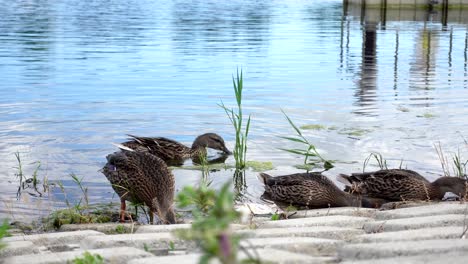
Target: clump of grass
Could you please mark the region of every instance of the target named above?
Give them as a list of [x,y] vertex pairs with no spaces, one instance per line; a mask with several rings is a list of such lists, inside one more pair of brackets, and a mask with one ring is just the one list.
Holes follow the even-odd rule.
[[333,161],[324,159],[318,152],[315,146],[306,139],[303,135],[301,131],[293,122],[286,113],[282,110],[285,117],[291,126],[295,131],[297,135],[295,137],[291,137],[279,136],[282,138],[294,142],[301,143],[306,148],[302,149],[289,149],[279,148],[282,150],[295,154],[300,155],[304,157],[303,165],[305,165],[306,170],[309,171],[311,167],[311,169],[316,167],[321,164],[326,171],[334,167]]
[[[230,184],[226,182],[218,192],[203,185],[198,188],[194,188],[190,186],[186,187],[178,194],[177,199],[178,207],[186,207],[191,206],[194,219],[190,229],[186,229],[176,230],[175,232],[178,237],[185,240],[193,241],[202,249],[202,254],[199,263],[208,263],[213,259],[217,259],[220,263],[227,264],[239,263],[237,253],[240,248],[240,236],[236,235],[230,230],[229,225],[240,218],[240,213],[234,209],[233,194],[230,190]],[[254,258],[250,258],[250,263],[259,263]]]
[[[41,166],[41,165],[40,161],[32,163],[37,163],[36,167],[33,172],[31,178],[26,178],[24,171],[23,161],[22,160],[19,152],[16,152],[15,155],[17,162],[18,166],[14,168],[18,169],[15,175],[19,180],[18,188],[17,193],[17,199],[20,199],[23,190],[24,190],[32,186],[32,188],[37,192],[35,193],[30,193],[30,194],[35,196],[39,195],[41,198],[43,194],[38,190],[38,185],[40,182],[38,178],[38,172]],[[44,191],[46,191],[47,190],[45,184],[44,187]],[[46,181],[43,183],[46,184]]]
[[8,232],[9,228],[9,224],[7,220],[5,219],[3,223],[0,227],[0,246],[0,250],[6,247],[7,246],[3,243],[1,241],[4,238],[2,237],[6,237],[10,234]]
[[271,218],[270,219],[270,220],[275,221],[281,220],[280,219],[280,215],[281,214],[276,213],[272,214]]
[[231,108],[229,108],[222,102],[218,105],[224,109],[235,130],[236,143],[233,152],[236,164],[236,170],[243,170],[246,165],[247,141],[250,126],[251,116],[249,115],[245,126],[245,130],[243,130],[243,124],[244,118],[242,108],[243,77],[242,70],[241,70],[239,75],[239,70],[236,77],[232,77],[237,106],[237,111]]
[[[369,154],[369,155],[364,161],[363,168],[363,172],[365,172],[365,170],[371,159],[374,158],[377,162],[378,165],[381,170],[387,170],[388,168],[387,161],[382,155],[382,154],[375,152],[373,152]],[[402,164],[402,162],[400,165],[401,168]]]
[[76,184],[82,192],[83,196],[80,201],[80,204],[83,198],[85,201],[85,206],[88,207],[89,205],[88,191],[88,187],[84,187],[82,183],[84,178],[83,176],[80,180],[74,173],[70,174],[70,175],[72,179]]
[[126,233],[126,230],[124,226],[122,225],[117,225],[115,229],[115,232],[118,234],[122,234]]
[[170,241],[169,244],[169,251],[174,251],[175,249],[175,245],[174,241]]
[[451,158],[451,167],[448,157],[445,155],[440,142],[437,143],[439,144],[434,144],[434,147],[437,153],[444,175],[445,176],[449,176],[453,175],[450,172],[450,167],[452,168],[453,174],[454,176],[468,179],[467,173],[468,159],[464,161],[460,152],[459,148],[457,152],[452,153]]
[[94,254],[94,255],[86,251],[86,252],[82,253],[84,254],[80,257],[76,257],[72,262],[74,264],[103,264],[104,262],[104,261],[103,257],[98,254]]
[[57,184],[64,196],[64,201],[67,208],[56,210],[42,220],[45,230],[55,229],[59,229],[62,225],[67,224],[101,223],[109,222],[113,220],[113,213],[114,211],[109,208],[106,210],[89,205],[88,189],[89,188],[83,185],[84,176],[80,179],[76,174],[69,174],[73,182],[77,185],[81,192],[81,196],[78,202],[72,204],[68,198],[68,195],[62,182],[58,180]]
[[114,211],[105,211],[107,212],[94,211],[91,209],[85,210],[87,211],[80,210],[74,207],[69,208],[56,210],[42,220],[44,225],[44,229],[47,230],[59,229],[62,225],[67,224],[79,224],[98,223],[102,223],[111,222],[114,217],[113,215]]

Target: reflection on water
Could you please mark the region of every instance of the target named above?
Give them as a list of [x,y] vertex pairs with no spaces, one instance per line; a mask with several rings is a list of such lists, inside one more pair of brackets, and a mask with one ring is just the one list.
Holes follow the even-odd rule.
[[[176,1],[122,0],[64,1],[33,0],[5,2],[0,9],[0,67],[0,157],[1,163],[0,216],[18,217],[26,212],[39,215],[65,205],[64,201],[78,202],[81,194],[69,175],[75,172],[89,188],[90,202],[116,201],[112,189],[98,170],[103,166],[107,154],[116,150],[109,142],[123,142],[126,134],[169,137],[189,145],[196,136],[205,132],[216,132],[223,136],[231,150],[234,144],[232,127],[218,103],[234,104],[231,75],[241,66],[245,74],[244,104],[245,114],[253,114],[249,139],[248,160],[271,161],[278,168],[270,174],[277,175],[297,172],[292,166],[301,163],[301,159],[277,149],[296,147],[277,136],[289,136],[294,133],[280,112],[282,107],[297,125],[320,125],[320,129],[303,131],[325,158],[340,161],[326,174],[332,178],[337,174],[360,170],[362,162],[370,152],[381,152],[391,165],[398,166],[402,158],[407,166],[433,178],[442,172],[433,144],[440,141],[444,149],[468,155],[468,147],[464,141],[468,136],[466,116],[468,112],[468,10],[449,10],[445,13],[416,10],[366,10],[359,6],[343,6],[341,1],[258,1],[236,0],[227,2],[211,1]],[[25,195],[16,202],[18,180],[15,176],[17,164],[14,153],[21,152],[24,173],[30,178],[38,161],[42,162],[38,179],[47,178],[50,183],[63,182],[65,193],[56,185],[46,199]],[[258,201],[263,189],[256,178],[256,172],[247,171],[243,177],[234,177],[240,200]],[[177,188],[200,181],[201,171],[175,170]],[[208,175],[216,187],[233,178],[234,171],[221,169]],[[235,161],[230,156],[226,162],[231,164]]]

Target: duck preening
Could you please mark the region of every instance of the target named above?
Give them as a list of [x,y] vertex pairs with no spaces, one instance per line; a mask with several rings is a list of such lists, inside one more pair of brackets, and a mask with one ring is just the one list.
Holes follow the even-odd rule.
[[222,137],[214,133],[207,133],[197,137],[194,141],[191,147],[186,146],[176,141],[162,137],[143,137],[132,135],[128,135],[131,139],[128,141],[121,144],[137,151],[148,152],[159,157],[167,163],[171,165],[182,165],[185,159],[192,158],[198,158],[207,154],[206,148],[210,148],[222,151],[224,154],[228,155],[232,154],[226,146]]
[[390,169],[386,170],[381,170],[373,172],[359,173],[354,173],[350,175],[340,174],[336,179],[348,186],[347,189],[352,193],[364,195],[370,197],[386,199],[390,201],[421,200],[441,200],[444,196],[446,192],[451,192],[461,197],[465,197],[467,192],[467,181],[461,178],[455,177],[440,177],[431,183],[417,172],[411,170],[401,169]]
[[341,190],[330,180],[325,176],[320,173],[314,172],[310,173],[299,173],[274,177],[264,173],[260,173],[259,179],[265,185],[265,190],[262,198],[273,201],[280,207],[292,205],[300,209],[308,208],[307,209],[350,206],[355,206],[371,208],[377,208],[384,202],[380,199],[370,199],[349,194]]
[[114,190],[119,196],[121,200],[121,205],[120,218],[123,223],[125,216],[126,200],[138,203],[143,203],[150,208],[150,223],[154,222],[153,214],[156,213],[161,221],[166,224],[172,224],[176,223],[175,214],[173,208],[175,185],[174,177],[164,161],[156,156],[146,152],[130,151],[125,149],[107,156],[107,164],[103,167],[102,172],[110,182]]

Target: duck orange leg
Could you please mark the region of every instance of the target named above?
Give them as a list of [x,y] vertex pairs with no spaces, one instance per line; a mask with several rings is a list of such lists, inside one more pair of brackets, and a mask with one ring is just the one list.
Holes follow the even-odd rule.
[[121,199],[120,215],[120,222],[123,223],[125,222],[125,218],[126,204],[125,199]]

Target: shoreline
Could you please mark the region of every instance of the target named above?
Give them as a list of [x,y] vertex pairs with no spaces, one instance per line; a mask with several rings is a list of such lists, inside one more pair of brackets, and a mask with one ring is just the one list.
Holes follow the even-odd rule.
[[[402,208],[382,211],[375,209],[347,207],[297,211],[290,219],[273,221],[264,216],[254,216],[244,224],[232,224],[230,229],[244,237],[242,244],[251,251],[259,255],[262,260],[271,263],[370,263],[377,260],[381,263],[438,263],[442,260],[452,263],[462,263],[464,258],[468,257],[468,240],[466,239],[468,204],[464,202],[421,202],[405,204]],[[100,254],[106,262],[117,263],[172,263],[176,261],[180,263],[198,263],[199,252],[193,244],[176,238],[171,232],[179,228],[188,228],[190,224],[164,225],[143,225],[109,223],[99,224],[62,225],[58,232],[30,235],[17,234],[2,240],[9,246],[0,253],[5,263],[63,263],[81,255],[86,251]],[[120,226],[122,233],[113,232]]]

